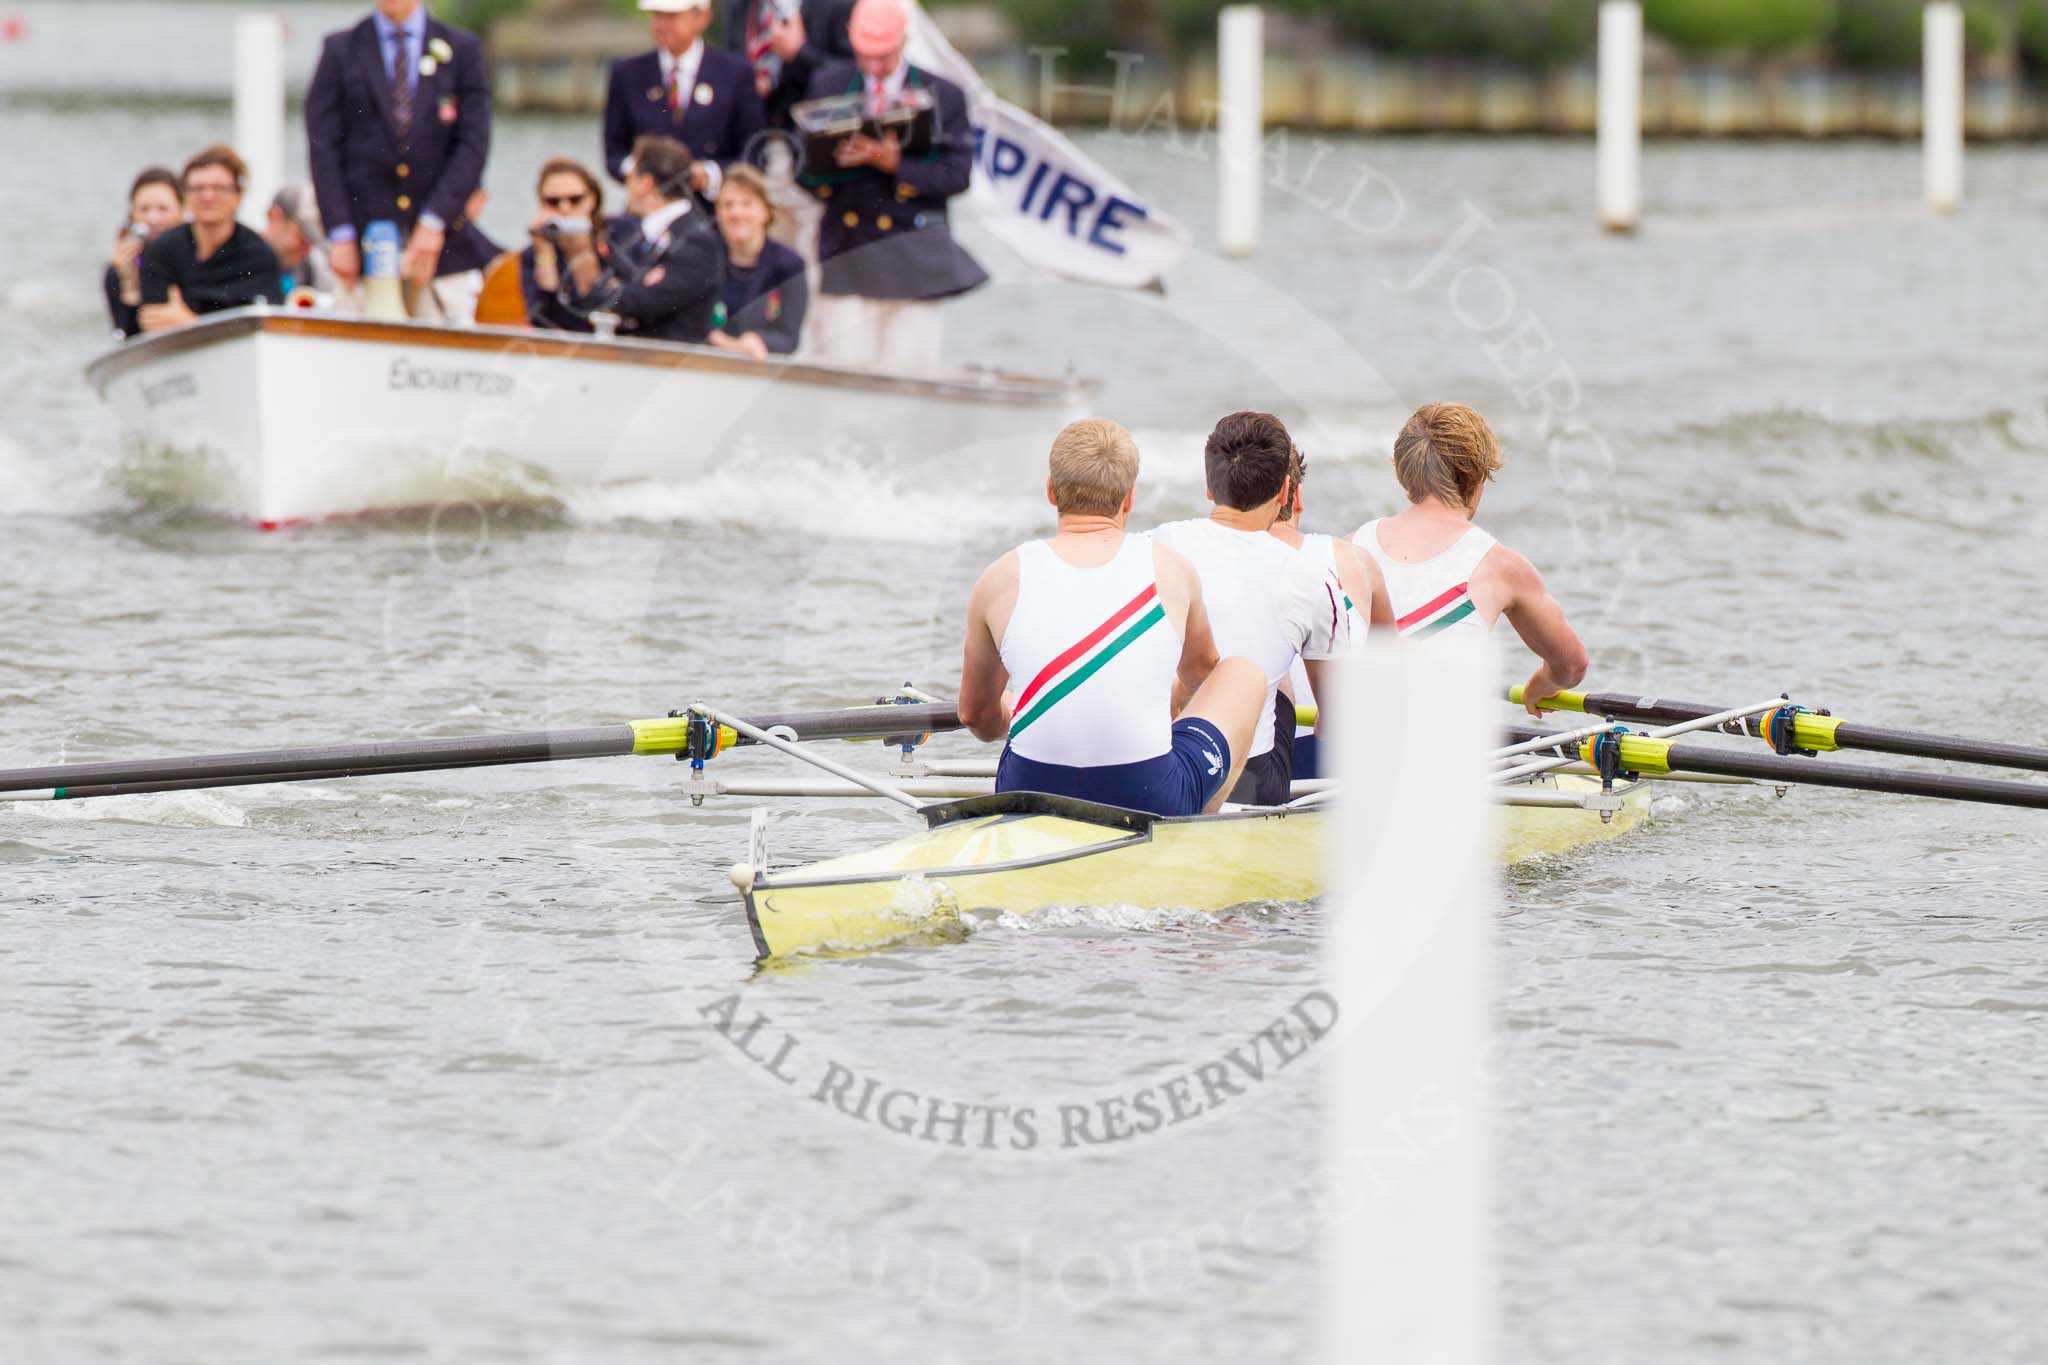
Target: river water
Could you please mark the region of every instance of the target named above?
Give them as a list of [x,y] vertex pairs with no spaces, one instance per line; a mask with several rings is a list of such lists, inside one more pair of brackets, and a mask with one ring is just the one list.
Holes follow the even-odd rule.
[[[1292,1360],[1313,1344],[1315,1065],[1286,1070],[1170,1135],[1088,1150],[956,1148],[813,1099],[832,1067],[926,1098],[1014,1108],[1134,1091],[1218,1058],[1317,986],[1319,906],[1213,918],[1099,913],[760,975],[724,868],[742,853],[750,802],[689,809],[665,760],[612,762],[0,810],[0,986],[10,1043],[1,1082],[0,1332],[11,1360]],[[2040,151],[1975,152],[1968,209],[1952,222],[1924,217],[1909,145],[1652,146],[1646,232],[1615,240],[1590,229],[1591,149],[1575,142],[1428,140],[1291,147],[1254,261],[1194,257],[1164,299],[1043,284],[987,246],[999,285],[954,310],[953,343],[970,358],[1092,373],[1146,448],[1145,518],[1200,511],[1199,437],[1232,406],[1282,411],[1310,453],[1310,525],[1342,531],[1391,508],[1386,440],[1417,402],[1460,397],[1492,414],[1511,452],[1485,520],[1541,566],[1589,639],[1596,686],[1741,703],[1780,691],[1888,723],[2048,737],[2041,600],[2048,587],[2048,386]],[[2048,1275],[2048,827],[2025,813],[1809,791],[1666,796],[1646,831],[1506,878],[1498,1138],[1503,1359],[1514,1361],[2036,1360],[2048,1351],[2038,1294]],[[791,449],[703,489],[567,490],[537,506],[264,534],[179,513],[174,487],[136,477],[80,372],[104,342],[97,265],[133,165],[178,158],[223,128],[216,109],[0,104],[0,139],[27,152],[33,189],[7,218],[0,302],[0,764],[591,724],[712,698],[742,708],[837,704],[957,673],[956,617],[975,570],[1043,523],[1035,472],[954,491]],[[1211,175],[1201,146],[1098,135],[1092,149],[1211,241]],[[509,240],[542,155],[594,148],[594,127],[529,119],[501,125],[488,225]],[[772,827],[785,858],[853,849],[902,827],[888,812],[836,807]],[[783,1070],[780,1081],[711,1026],[729,1014]]]

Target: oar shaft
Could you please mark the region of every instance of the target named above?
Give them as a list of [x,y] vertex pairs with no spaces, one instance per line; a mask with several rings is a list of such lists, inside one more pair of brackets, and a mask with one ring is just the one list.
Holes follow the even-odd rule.
[[206,756],[72,764],[45,768],[0,770],[0,791],[144,784],[162,784],[157,791],[219,779],[282,781],[312,780],[338,770],[389,773],[626,755],[635,752],[636,730],[631,724],[595,728],[417,741],[324,746]]
[[[459,761],[454,763],[387,767],[346,766],[327,769],[281,773],[267,771],[230,776],[123,783],[93,784],[33,790],[38,800],[68,800],[287,783],[328,781],[348,778],[474,770],[514,764],[528,760],[506,760],[502,762]],[[30,795],[32,789],[20,789],[0,795],[0,802],[22,799]]]
[[[1672,771],[1745,778],[1773,784],[1815,786],[1962,801],[2022,808],[2048,809],[2048,784],[1909,771],[1737,751],[1701,745],[1673,743],[1663,750],[1663,760]],[[1545,730],[1515,724],[1506,728],[1510,739],[1517,742],[1543,737]]]
[[1828,787],[2048,810],[2048,784],[1900,770],[1816,760],[1726,753],[1718,750],[1682,746],[1673,750],[1672,767],[1680,771],[1784,781],[1799,785]]
[[[674,755],[686,748],[688,722],[681,716],[593,728],[395,742],[341,744],[201,756],[171,757],[0,770],[0,793],[55,793],[41,799],[63,799],[498,766],[630,755]],[[907,739],[960,727],[957,708],[950,704],[922,703],[769,714],[747,718],[747,725],[779,736],[793,732],[800,740]],[[759,742],[743,734],[738,743]]]
[[[2048,772],[2048,747],[1947,735],[1833,719],[1824,722],[1804,716],[1800,721],[1824,726],[1829,733],[1818,737],[1823,746],[1831,740],[1833,747],[2033,771]],[[1578,711],[1643,725],[1667,725],[1706,717],[1721,709],[1712,705],[1619,693],[1575,694],[1561,694],[1559,711]],[[1516,688],[1510,698],[1519,701]]]
[[1836,743],[1844,748],[2035,771],[2048,772],[2048,749],[1958,736],[1947,736],[1843,721],[1835,730]]

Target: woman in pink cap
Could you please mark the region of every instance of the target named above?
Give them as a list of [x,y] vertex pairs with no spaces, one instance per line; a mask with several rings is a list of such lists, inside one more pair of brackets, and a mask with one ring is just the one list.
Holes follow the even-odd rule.
[[858,0],[848,25],[855,61],[825,65],[811,78],[807,99],[856,96],[872,118],[916,91],[927,92],[934,103],[934,134],[928,151],[907,153],[893,133],[878,138],[856,133],[839,143],[837,173],[804,179],[824,210],[818,239],[823,288],[813,307],[813,340],[823,358],[896,370],[927,371],[942,369],[943,320],[937,303],[985,284],[986,272],[956,243],[948,227],[948,202],[969,188],[973,159],[973,135],[965,96],[957,86],[908,62],[906,51],[913,16],[906,0]]

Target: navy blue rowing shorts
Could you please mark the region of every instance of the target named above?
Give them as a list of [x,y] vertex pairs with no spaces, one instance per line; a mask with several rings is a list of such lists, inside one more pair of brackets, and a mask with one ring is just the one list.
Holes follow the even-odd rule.
[[1033,761],[1005,748],[999,763],[996,784],[997,792],[1028,791],[1069,797],[1164,816],[1199,815],[1221,787],[1230,770],[1230,747],[1220,731],[1207,720],[1187,716],[1173,723],[1170,752],[1138,763],[1093,767],[1077,767]]

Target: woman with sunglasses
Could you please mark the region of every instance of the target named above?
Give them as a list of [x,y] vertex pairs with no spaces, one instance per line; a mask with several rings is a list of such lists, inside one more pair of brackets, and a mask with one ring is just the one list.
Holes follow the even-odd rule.
[[278,259],[259,234],[236,221],[248,169],[233,149],[216,143],[191,158],[180,177],[191,221],[164,231],[149,242],[142,255],[140,324],[146,333],[189,324],[204,314],[261,303],[282,304],[283,294]]
[[623,216],[605,219],[601,233],[592,230],[602,211],[602,187],[592,170],[572,158],[556,157],[544,163],[537,182],[538,207],[530,228],[531,243],[520,254],[520,280],[531,327],[589,333],[595,330],[586,313],[573,304],[575,293],[563,265],[563,241],[592,235],[600,263],[608,263],[616,252],[633,250],[642,237],[636,220]]

